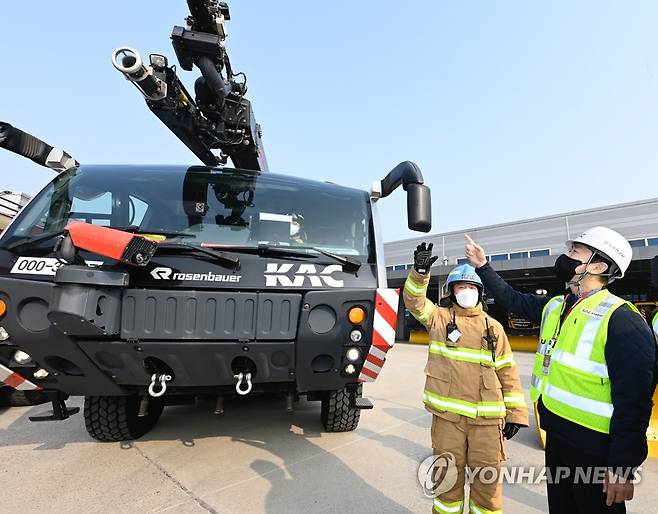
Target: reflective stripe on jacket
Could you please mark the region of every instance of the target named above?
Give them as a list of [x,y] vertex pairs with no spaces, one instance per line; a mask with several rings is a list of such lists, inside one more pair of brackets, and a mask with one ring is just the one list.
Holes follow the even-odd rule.
[[[498,424],[503,417],[509,422],[528,426],[528,412],[517,368],[508,339],[501,324],[483,312],[481,305],[471,309],[464,309],[456,305],[450,308],[438,307],[426,297],[429,277],[412,270],[405,284],[403,296],[407,310],[428,329],[430,339],[427,364],[425,368],[426,378],[423,400],[429,411],[445,419],[456,421],[462,416],[469,418],[469,422],[477,424]],[[455,343],[448,339],[447,326],[452,320],[453,312],[461,336]],[[484,337],[486,333],[486,321],[492,329],[497,339],[493,356]]]
[[[536,354],[531,383],[531,399],[536,402],[540,395],[545,407],[554,413],[577,424],[602,433],[609,433],[613,407],[611,396],[611,388],[605,354],[609,320],[614,311],[625,304],[637,312],[633,305],[603,289],[577,303],[562,322],[557,341],[550,343],[558,331],[564,298],[555,297],[546,306],[543,311],[538,350]],[[547,375],[543,364],[550,359]]]

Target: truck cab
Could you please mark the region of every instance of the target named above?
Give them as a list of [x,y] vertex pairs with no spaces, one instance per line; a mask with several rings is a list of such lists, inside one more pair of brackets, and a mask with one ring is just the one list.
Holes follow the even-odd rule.
[[[399,291],[387,288],[381,236],[377,220],[377,203],[401,184],[407,189],[409,228],[427,231],[430,225],[429,192],[412,163],[402,163],[368,192],[332,184],[271,173],[211,166],[83,166],[57,174],[13,221],[0,238],[0,300],[4,305],[1,327],[0,366],[53,399],[53,412],[34,421],[62,419],[75,412],[63,402],[70,395],[85,396],[84,417],[89,435],[104,442],[138,438],[152,428],[166,405],[190,401],[200,395],[216,398],[216,412],[223,412],[223,396],[275,392],[284,395],[288,409],[299,396],[322,402],[321,417],[326,431],[343,431],[356,429],[361,409],[373,406],[362,395],[362,383],[375,380],[394,341]],[[63,255],[68,228],[72,222],[115,229],[157,244],[154,255],[142,266],[132,266],[99,252],[75,248],[74,257]]]

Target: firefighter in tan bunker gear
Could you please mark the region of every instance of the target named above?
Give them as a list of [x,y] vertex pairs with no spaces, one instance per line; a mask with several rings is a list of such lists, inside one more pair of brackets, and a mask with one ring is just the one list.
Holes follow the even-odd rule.
[[[520,380],[509,342],[501,324],[485,313],[482,304],[482,283],[470,264],[459,266],[450,273],[446,282],[447,293],[438,307],[426,297],[430,267],[437,258],[432,256],[432,244],[421,243],[414,252],[414,267],[406,281],[403,296],[406,307],[429,331],[429,354],[425,370],[426,381],[423,399],[427,409],[433,414],[431,431],[432,447],[435,455],[451,453],[457,468],[457,480],[453,488],[436,496],[433,501],[433,513],[461,513],[464,505],[465,467],[469,467],[471,475],[469,512],[477,514],[502,513],[502,482],[498,480],[501,464],[505,459],[503,437],[510,438],[523,426],[528,426],[528,413]],[[480,477],[478,471],[487,468],[487,476]],[[496,480],[491,479],[491,468],[496,469]]]

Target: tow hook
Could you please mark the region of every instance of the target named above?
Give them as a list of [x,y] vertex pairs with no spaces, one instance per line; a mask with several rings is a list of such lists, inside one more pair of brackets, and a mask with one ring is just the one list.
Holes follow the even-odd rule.
[[[162,374],[158,376],[157,374],[153,374],[151,378],[151,382],[148,389],[149,395],[155,398],[159,397],[165,394],[167,387],[167,382],[172,381],[172,376],[167,374]],[[160,390],[157,392],[155,391],[156,383],[160,381]]]
[[[237,379],[236,388],[236,392],[240,395],[247,395],[252,390],[251,373],[247,372],[245,375],[241,372],[233,377]],[[242,390],[241,385],[244,379],[246,383],[246,388]]]

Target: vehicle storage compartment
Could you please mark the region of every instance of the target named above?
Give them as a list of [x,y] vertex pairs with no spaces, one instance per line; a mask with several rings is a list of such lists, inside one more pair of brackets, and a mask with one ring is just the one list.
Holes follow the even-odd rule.
[[154,290],[127,289],[123,297],[121,339],[156,340],[180,339],[191,340],[212,340],[237,341],[244,340],[281,341],[295,339],[302,295],[296,294],[277,294],[237,292]]
[[113,377],[119,385],[148,385],[153,371],[149,369],[149,362],[155,361],[163,363],[173,374],[173,379],[170,385],[176,387],[197,387],[235,384],[236,366],[245,361],[251,363],[255,369],[251,369],[254,383],[281,382],[293,381],[295,365],[294,342],[261,342],[249,345],[232,342],[197,342],[187,341],[183,343],[146,341],[138,343],[102,341],[80,341],[79,346],[100,368]]

